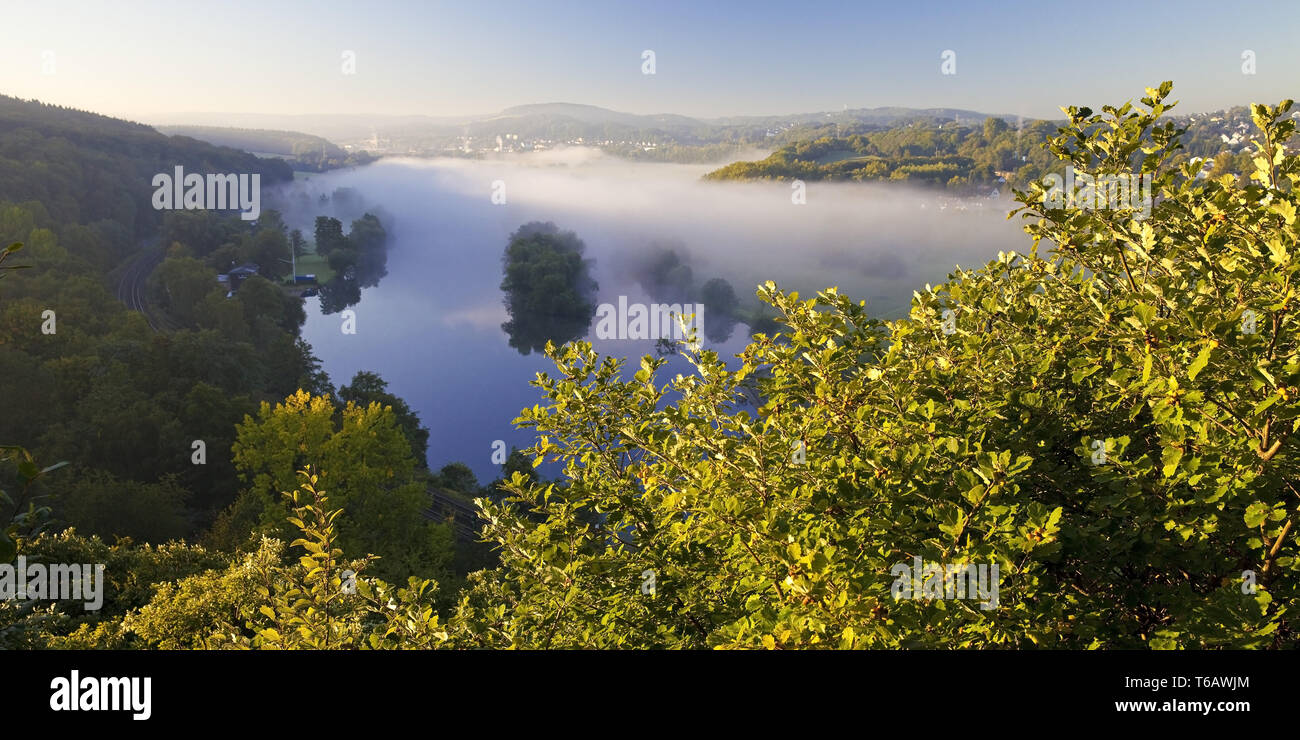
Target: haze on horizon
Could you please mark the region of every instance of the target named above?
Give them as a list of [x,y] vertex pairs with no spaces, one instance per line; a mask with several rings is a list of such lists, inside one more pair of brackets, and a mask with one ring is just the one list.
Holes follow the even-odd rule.
[[[1295,97],[1300,55],[1300,6],[1286,0],[1250,3],[1192,0],[1172,6],[1103,0],[1085,8],[1014,1],[990,8],[971,3],[828,3],[793,5],[766,0],[710,6],[677,0],[619,5],[582,2],[547,5],[510,0],[485,4],[383,0],[372,2],[266,3],[236,0],[214,8],[208,3],[140,0],[128,10],[85,0],[51,0],[6,8],[11,33],[0,53],[0,93],[149,122],[180,113],[307,115],[342,114],[462,116],[490,114],[521,103],[574,102],[639,114],[672,113],[702,118],[787,114],[883,106],[959,108],[997,114],[1057,118],[1060,104],[1097,105],[1134,98],[1145,87],[1172,78],[1182,113]],[[943,50],[956,52],[956,74],[940,74]],[[655,52],[655,74],[642,74],[644,50]],[[1255,55],[1255,74],[1243,74],[1242,54],[1248,50]],[[355,74],[343,72],[343,52],[355,53]]]

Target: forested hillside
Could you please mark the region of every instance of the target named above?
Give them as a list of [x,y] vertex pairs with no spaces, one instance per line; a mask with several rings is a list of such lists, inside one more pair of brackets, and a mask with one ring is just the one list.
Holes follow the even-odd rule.
[[[185,553],[208,543],[200,562],[218,562],[285,524],[277,491],[261,491],[282,468],[292,477],[294,459],[267,460],[249,449],[247,439],[262,439],[268,452],[275,418],[268,408],[300,392],[315,394],[325,423],[339,425],[333,440],[340,454],[385,461],[381,480],[364,479],[364,466],[349,463],[347,477],[369,493],[370,512],[356,510],[339,524],[363,532],[364,547],[410,572],[444,576],[453,556],[448,527],[422,515],[427,507],[424,432],[411,412],[375,374],[361,373],[338,393],[298,333],[305,317],[302,301],[277,284],[293,237],[275,211],[266,209],[254,223],[215,211],[158,211],[151,206],[153,176],[181,166],[188,172],[261,173],[264,188],[293,176],[286,163],[182,137],[167,137],[140,125],[74,110],[5,98],[0,103],[0,243],[23,245],[7,255],[4,288],[0,296],[0,375],[4,380],[0,443],[24,448],[5,450],[0,471],[0,522],[25,521],[24,531],[75,529],[77,543],[83,535],[129,544],[186,540]],[[383,227],[368,215],[340,235],[339,253],[382,267]],[[240,261],[266,266],[230,294],[216,277]],[[32,481],[23,460],[59,462],[58,475]],[[274,511],[262,514],[257,497],[269,498]],[[396,518],[378,529],[368,518]],[[0,622],[14,615],[5,601]],[[125,304],[149,307],[148,317]],[[339,268],[352,275],[351,263],[344,259]]]
[[319,172],[341,167],[364,164],[376,159],[364,152],[348,152],[324,138],[292,131],[287,131],[206,126],[157,126],[160,132],[173,136],[188,137],[220,146],[233,148],[262,155],[275,155],[286,160],[297,170]]
[[[259,158],[242,151],[212,145],[184,137],[166,137],[149,127],[78,110],[0,96],[0,201],[12,203],[39,202],[53,222],[69,228],[77,224],[95,232],[118,259],[130,250],[130,241],[154,232],[163,214],[151,207],[153,175],[181,166],[190,172],[260,173],[264,187],[292,179],[292,171],[284,161]],[[125,232],[115,230],[113,224],[121,225]]]
[[[708,180],[777,180],[885,182],[915,185],[958,195],[988,195],[993,189],[1022,188],[1061,168],[1045,146],[1062,122],[1037,120],[1012,123],[1002,118],[988,117],[978,126],[919,120],[875,130],[828,124],[785,133],[788,143],[763,160],[734,162],[705,175]],[[1222,174],[1250,174],[1253,155],[1246,134],[1250,114],[1243,108],[1234,108],[1219,116],[1203,115],[1179,121],[1187,129],[1180,150],[1171,157],[1171,164],[1183,164],[1194,160],[1203,162],[1203,177],[1213,179]]]

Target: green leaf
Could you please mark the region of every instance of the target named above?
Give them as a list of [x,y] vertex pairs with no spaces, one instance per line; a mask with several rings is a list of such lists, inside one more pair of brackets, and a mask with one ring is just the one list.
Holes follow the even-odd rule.
[[1196,377],[1207,365],[1212,353],[1213,347],[1207,344],[1198,354],[1189,367],[1188,372],[1188,379],[1193,381]]
[[1181,448],[1171,446],[1163,448],[1162,455],[1162,472],[1165,477],[1172,477],[1176,472],[1179,464],[1184,454]]
[[1133,307],[1133,312],[1142,327],[1149,328],[1156,314],[1156,308],[1152,306],[1142,303],[1140,303]]
[[1244,518],[1245,524],[1249,527],[1256,528],[1262,525],[1271,511],[1268,505],[1262,502],[1257,501],[1249,505],[1246,510]]
[[1295,223],[1297,210],[1295,205],[1289,201],[1280,199],[1274,201],[1269,208],[1283,217],[1286,224],[1289,225]]

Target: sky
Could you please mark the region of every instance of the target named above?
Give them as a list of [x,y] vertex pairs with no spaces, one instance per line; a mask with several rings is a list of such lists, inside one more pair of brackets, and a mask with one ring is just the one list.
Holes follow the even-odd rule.
[[[673,113],[701,117],[798,113],[876,106],[946,107],[1031,117],[1056,117],[1060,105],[1099,105],[1142,97],[1144,88],[1172,78],[1183,113],[1300,95],[1300,1],[1100,0],[1086,3],[993,1],[711,2],[706,0],[565,2],[503,0],[447,2],[381,0],[291,2],[284,0],[209,2],[134,0],[122,3],[0,0],[6,33],[0,49],[0,92],[137,120],[173,113],[366,114],[472,115],[493,113],[517,104],[551,102],[585,103],[633,113]],[[654,74],[643,74],[643,51],[654,51]],[[955,74],[943,74],[943,52],[954,52]],[[1254,53],[1254,74],[1243,74],[1243,53]],[[344,52],[353,52],[354,73],[344,73]]]

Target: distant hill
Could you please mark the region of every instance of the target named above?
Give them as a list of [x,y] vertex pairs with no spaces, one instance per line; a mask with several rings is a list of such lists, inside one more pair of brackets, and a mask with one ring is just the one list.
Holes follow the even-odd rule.
[[376,135],[387,136],[396,133],[410,133],[427,131],[431,128],[457,127],[469,120],[465,117],[438,117],[419,115],[317,114],[298,114],[294,115],[246,113],[173,113],[151,117],[151,124],[160,129],[181,126],[212,128],[235,128],[295,132],[323,138],[337,144],[363,140]]
[[1015,121],[1015,116],[982,113],[963,109],[937,108],[920,109],[900,107],[875,107],[797,114],[782,115],[725,117],[711,120],[714,125],[745,125],[764,124],[777,126],[781,125],[836,122],[851,122],[887,126],[910,120],[959,120],[963,123],[981,123],[985,118],[998,117]]
[[338,146],[321,137],[292,131],[257,129],[248,129],[208,126],[157,126],[155,130],[170,135],[183,135],[220,146],[227,146],[255,153],[280,155],[286,157],[292,157],[302,151],[319,151],[342,156],[343,152]]
[[261,155],[276,155],[290,162],[296,170],[319,171],[367,163],[375,158],[362,151],[348,152],[323,137],[287,130],[250,129],[210,126],[176,126],[156,126],[158,131],[171,135],[185,136],[220,146],[226,146]]
[[886,127],[909,121],[936,123],[956,120],[973,125],[980,124],[989,114],[957,109],[868,108],[777,116],[748,116],[711,119],[702,119],[672,114],[630,114],[589,105],[565,103],[546,103],[511,107],[494,116],[482,117],[467,122],[460,128],[463,135],[488,138],[509,134],[532,139],[569,140],[573,139],[626,141],[642,140],[665,144],[703,145],[724,142],[758,143],[778,132],[803,126],[833,124],[874,127]]
[[84,111],[0,95],[0,201],[15,203],[40,201],[54,222],[66,224],[118,223],[132,239],[154,232],[163,214],[152,207],[152,177],[180,166],[190,173],[259,173],[264,186],[292,179],[292,170],[284,160],[259,158],[249,153],[181,136],[167,136],[148,126]]
[[625,113],[590,105],[566,103],[546,103],[515,106],[502,111],[496,118],[541,117],[563,117],[591,124],[615,124],[632,127],[646,128],[661,127],[695,127],[708,124],[699,119],[673,114],[656,114],[648,115]]
[[[759,161],[734,161],[705,175],[706,180],[886,181],[941,189],[959,195],[983,195],[1009,186],[1023,188],[1059,166],[1059,162],[1042,146],[1066,122],[1059,120],[1022,120],[952,109],[911,110],[892,107],[841,112],[785,131],[780,138],[788,142]],[[1249,141],[1253,129],[1248,108],[1238,107],[1210,114],[1193,114],[1169,119],[1185,129],[1180,152],[1170,160],[1179,163],[1195,158],[1204,161],[1202,177],[1250,172],[1254,154]],[[1141,166],[1135,153],[1134,167]],[[952,125],[960,116],[961,125]]]
[[[585,104],[554,102],[513,106],[495,114],[457,117],[336,115],[178,114],[159,118],[159,128],[221,143],[246,144],[252,151],[283,152],[290,157],[295,136],[321,138],[337,144],[382,153],[431,153],[458,146],[471,138],[479,142],[493,142],[497,136],[533,140],[633,143],[647,142],[661,148],[684,147],[782,145],[793,139],[780,138],[788,131],[828,125],[852,126],[863,130],[892,126],[909,120],[936,123],[959,120],[963,124],[979,125],[990,114],[950,108],[917,109],[894,107],[865,108],[783,115],[745,116],[705,119],[668,113],[633,114]],[[235,130],[218,125],[248,129],[237,137]],[[201,122],[203,135],[190,133]]]

